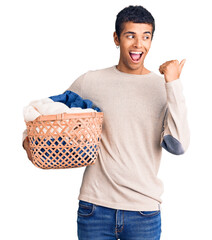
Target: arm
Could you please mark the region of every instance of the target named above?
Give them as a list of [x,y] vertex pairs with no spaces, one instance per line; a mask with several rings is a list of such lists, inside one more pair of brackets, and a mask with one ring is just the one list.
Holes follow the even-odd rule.
[[164,122],[161,136],[161,140],[160,144],[164,149],[173,154],[178,155],[185,153],[188,148],[190,140],[190,132],[187,119],[187,110],[184,97],[183,92],[182,84],[180,79],[178,79],[173,81],[165,83],[165,86],[167,94],[167,105],[166,112],[164,118]]
[[185,58],[180,64],[177,60],[168,61],[161,65],[159,69],[160,73],[164,74],[165,80],[165,87],[167,95],[167,106],[164,118],[163,127],[161,135],[161,139],[160,144],[164,149],[173,154],[178,155],[185,153],[188,148],[190,140],[190,132],[187,119],[187,110],[183,93],[183,89],[180,77],[181,72],[185,62]]
[[82,90],[83,82],[84,78],[87,72],[81,75],[72,83],[68,89],[65,90],[68,91],[68,90],[76,93],[82,97],[83,99],[83,88]]

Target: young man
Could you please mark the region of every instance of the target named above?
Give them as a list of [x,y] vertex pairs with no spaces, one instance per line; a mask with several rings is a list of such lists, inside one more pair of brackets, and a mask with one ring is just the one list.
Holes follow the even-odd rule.
[[[77,223],[79,240],[91,239],[95,240],[118,239],[125,240],[136,239],[143,240],[152,239],[159,240],[161,233],[161,214],[160,205],[162,201],[160,197],[163,192],[163,184],[157,177],[163,148],[172,154],[181,155],[188,149],[190,134],[187,119],[187,113],[180,76],[185,60],[179,62],[175,60],[164,62],[158,70],[165,76],[160,76],[144,67],[144,61],[150,48],[155,28],[154,18],[143,6],[129,6],[120,11],[117,16],[114,35],[114,42],[120,49],[120,57],[118,65],[98,70],[86,72],[76,79],[68,89],[75,92],[85,99],[89,99],[104,112],[104,119],[98,159],[94,165],[85,167],[85,169],[78,199],[79,203]],[[27,137],[23,144],[28,153],[28,157],[31,158],[28,148]]]

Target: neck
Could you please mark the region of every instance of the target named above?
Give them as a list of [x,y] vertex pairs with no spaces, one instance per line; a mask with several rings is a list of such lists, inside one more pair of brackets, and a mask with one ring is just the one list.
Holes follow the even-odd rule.
[[143,66],[145,65],[140,66],[140,67],[135,69],[131,68],[128,67],[120,62],[119,62],[117,66],[116,67],[119,71],[127,73],[132,74],[142,75],[150,73],[150,71]]

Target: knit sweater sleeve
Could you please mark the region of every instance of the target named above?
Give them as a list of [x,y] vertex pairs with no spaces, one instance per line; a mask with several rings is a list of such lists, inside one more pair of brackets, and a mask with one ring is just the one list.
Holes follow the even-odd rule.
[[81,75],[72,83],[68,89],[66,89],[67,92],[67,90],[77,93],[79,95],[83,98],[83,81],[85,76],[87,72]]
[[163,129],[162,129],[160,145],[167,151],[173,154],[177,155],[184,154],[188,148],[190,141],[190,132],[187,119],[187,108],[185,102],[185,98],[183,94],[183,88],[180,78],[170,82],[165,82],[165,87],[167,95],[167,105],[163,123]]

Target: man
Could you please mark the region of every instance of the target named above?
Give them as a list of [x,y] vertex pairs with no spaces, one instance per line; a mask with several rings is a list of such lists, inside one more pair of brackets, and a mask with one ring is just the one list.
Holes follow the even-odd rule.
[[[94,165],[85,167],[79,198],[79,203],[77,223],[79,240],[116,239],[124,240],[137,239],[141,240],[152,239],[159,240],[161,235],[161,214],[160,205],[162,201],[160,197],[163,192],[163,184],[157,177],[162,152],[162,148],[173,154],[179,155],[184,153],[188,149],[190,134],[187,119],[187,114],[180,76],[185,60],[179,62],[175,60],[167,61],[160,66],[159,70],[163,77],[151,71],[144,67],[144,61],[150,48],[155,28],[155,23],[151,13],[141,6],[129,6],[120,11],[117,16],[114,35],[114,41],[117,47],[120,47],[120,57],[118,65],[85,73],[75,80],[68,89],[78,94],[83,98],[89,99],[104,112],[104,119],[98,159]],[[27,138],[24,139],[24,146],[31,160]]]

